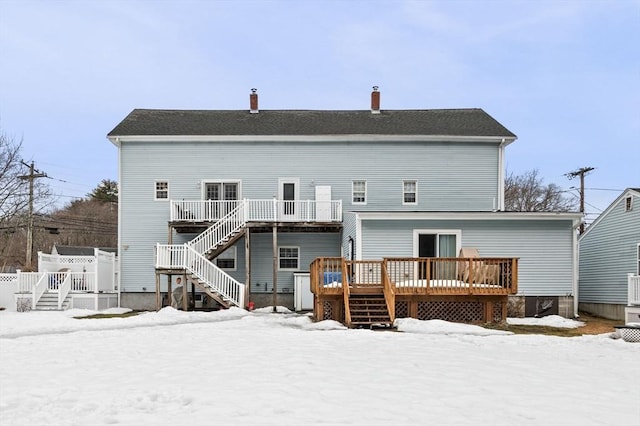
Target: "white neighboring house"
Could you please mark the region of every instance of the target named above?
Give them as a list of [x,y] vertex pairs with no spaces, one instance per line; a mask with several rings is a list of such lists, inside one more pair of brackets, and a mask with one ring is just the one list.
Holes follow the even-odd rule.
[[640,322],[640,188],[628,188],[595,220],[579,238],[579,306],[580,310],[608,318],[623,320],[627,322]]
[[63,246],[54,246],[50,255],[38,251],[38,272],[23,272],[19,270],[13,274],[0,274],[0,307],[17,311],[42,310],[61,310],[74,308],[100,310],[119,306],[119,267],[115,249]]

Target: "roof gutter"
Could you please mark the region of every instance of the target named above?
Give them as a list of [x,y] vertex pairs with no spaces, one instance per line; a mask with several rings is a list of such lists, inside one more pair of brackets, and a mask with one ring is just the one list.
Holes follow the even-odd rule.
[[364,143],[379,142],[465,142],[507,144],[514,141],[516,137],[486,136],[425,135],[365,134],[341,134],[319,135],[304,135],[299,135],[118,135],[106,136],[114,145],[119,146],[121,142],[275,142],[360,142]]

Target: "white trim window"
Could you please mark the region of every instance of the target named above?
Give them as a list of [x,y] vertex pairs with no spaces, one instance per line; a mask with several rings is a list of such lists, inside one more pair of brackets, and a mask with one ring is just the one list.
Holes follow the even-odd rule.
[[280,246],[278,252],[278,262],[279,270],[298,270],[300,263],[300,248],[292,246]]
[[418,203],[417,196],[417,184],[418,186],[417,180],[403,180],[403,196],[402,201],[403,199],[402,205],[415,205]]
[[236,271],[237,259],[237,250],[236,246],[232,246],[219,255],[215,260],[216,265],[220,268],[229,271]]
[[358,204],[363,205],[367,203],[367,184],[366,180],[352,180],[352,204]]
[[154,200],[159,200],[163,201],[169,199],[169,182],[165,180],[156,180],[154,183]]
[[625,198],[625,211],[627,212],[632,211],[633,207],[633,197],[629,196]]

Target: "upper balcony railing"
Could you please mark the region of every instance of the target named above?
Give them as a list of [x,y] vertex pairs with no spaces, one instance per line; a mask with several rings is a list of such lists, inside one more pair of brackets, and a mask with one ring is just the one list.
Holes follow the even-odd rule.
[[170,221],[175,222],[214,222],[220,219],[244,202],[245,222],[342,222],[342,200],[336,200],[326,201],[306,200],[289,201],[273,199],[256,200],[252,198],[234,201],[194,200],[170,200]]

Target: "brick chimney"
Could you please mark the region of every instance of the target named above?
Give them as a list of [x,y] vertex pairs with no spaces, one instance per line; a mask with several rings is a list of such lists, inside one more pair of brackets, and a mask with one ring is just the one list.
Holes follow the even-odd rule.
[[378,86],[373,86],[373,90],[371,96],[371,110],[372,114],[380,114],[380,93],[378,89]]
[[259,112],[258,107],[258,100],[257,89],[253,88],[251,89],[250,100],[250,113],[257,113]]

